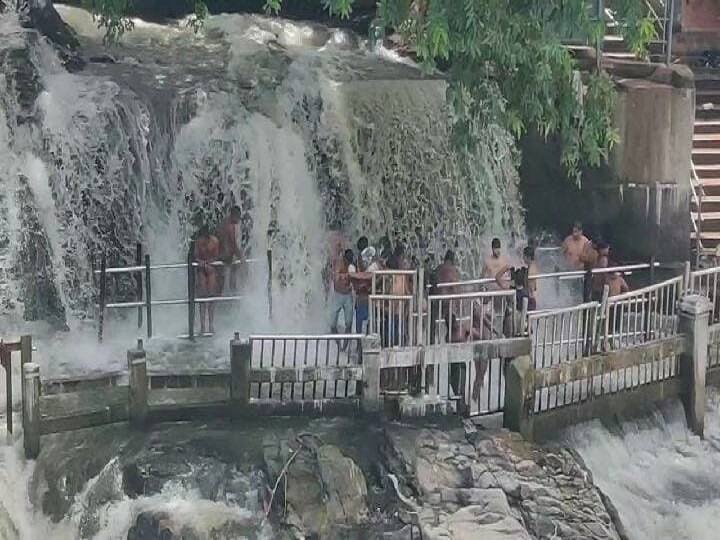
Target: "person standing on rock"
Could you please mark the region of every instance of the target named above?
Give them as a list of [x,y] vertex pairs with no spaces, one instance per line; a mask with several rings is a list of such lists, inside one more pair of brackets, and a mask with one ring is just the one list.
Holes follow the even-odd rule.
[[582,259],[583,255],[590,244],[589,240],[583,233],[583,228],[581,222],[575,222],[573,225],[572,233],[566,237],[561,246],[561,250],[569,267],[574,270],[579,270],[583,268],[583,263]]
[[[210,233],[208,225],[202,225],[199,230],[194,249],[194,259],[199,265],[197,269],[196,294],[198,298],[209,298],[219,294],[219,284],[217,267],[211,265],[220,258],[220,244],[218,239]],[[202,302],[199,309],[200,315],[201,334],[214,333],[214,305],[210,302]]]
[[228,282],[229,290],[233,292],[237,290],[237,276],[240,270],[238,261],[242,262],[244,259],[244,254],[238,242],[237,228],[241,221],[242,213],[239,206],[233,206],[227,219],[222,223],[217,232],[217,237],[220,244],[220,258],[227,266],[218,268],[219,294],[223,293],[225,286],[225,275],[229,273],[229,278]]

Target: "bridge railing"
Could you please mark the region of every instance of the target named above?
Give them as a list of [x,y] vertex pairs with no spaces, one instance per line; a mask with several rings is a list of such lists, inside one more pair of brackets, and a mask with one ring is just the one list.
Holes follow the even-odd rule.
[[710,301],[712,305],[712,309],[710,317],[711,324],[720,323],[720,303],[718,298],[720,279],[720,267],[716,267],[706,269],[698,270],[691,272],[690,276],[689,291],[706,296]]
[[249,338],[251,350],[250,399],[261,400],[273,400],[302,402],[359,397],[358,384],[362,379],[361,343],[362,335],[358,334],[334,335],[311,335],[290,334],[286,335],[254,335]]
[[639,345],[654,340],[674,336],[678,328],[678,302],[684,290],[684,276],[678,276],[660,283],[609,298],[604,322],[603,345],[604,350],[614,350]]
[[427,300],[429,317],[425,339],[425,345],[453,342],[467,342],[484,341],[514,336],[515,332],[515,324],[517,307],[515,290],[500,290],[452,294],[430,295]]
[[[238,302],[245,299],[245,295],[224,295],[199,298],[196,293],[196,270],[202,265],[194,259],[193,250],[190,249],[187,262],[151,264],[150,254],[145,254],[143,264],[123,267],[107,267],[106,257],[102,256],[100,269],[93,272],[98,278],[98,302],[96,306],[98,313],[98,340],[103,341],[105,326],[105,317],[107,310],[138,309],[138,328],[142,328],[144,322],[148,338],[153,337],[153,307],[187,305],[188,334],[184,336],[192,340],[195,336],[195,306],[209,303]],[[184,270],[187,287],[187,296],[183,298],[155,298],[152,291],[152,272]],[[115,302],[108,300],[109,282],[113,277],[130,274],[136,277],[136,300]],[[248,258],[230,263],[217,261],[208,264],[213,267],[228,267],[244,265],[262,265],[265,261],[267,265],[267,289],[268,315],[272,318],[272,250],[267,250],[266,259],[258,258]],[[141,253],[140,246],[137,253]]]
[[597,302],[590,302],[573,307],[528,313],[528,333],[531,343],[531,359],[535,368],[538,369],[576,360],[588,356],[594,352],[598,341],[599,327],[603,317],[603,306]]

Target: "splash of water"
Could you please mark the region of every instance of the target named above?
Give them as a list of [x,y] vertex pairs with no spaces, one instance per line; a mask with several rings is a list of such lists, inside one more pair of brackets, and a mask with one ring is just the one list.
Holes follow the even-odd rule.
[[596,482],[614,504],[630,537],[639,540],[709,540],[717,538],[720,525],[720,395],[714,391],[708,398],[705,440],[700,439],[688,431],[682,406],[677,402],[656,412],[652,417],[624,423],[616,429],[609,430],[595,422],[573,428],[568,432],[568,440],[579,452],[591,470]]

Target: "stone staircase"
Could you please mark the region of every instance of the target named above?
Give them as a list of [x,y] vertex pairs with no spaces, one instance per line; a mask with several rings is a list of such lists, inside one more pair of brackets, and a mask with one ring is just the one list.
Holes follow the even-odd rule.
[[694,68],[696,87],[696,114],[693,139],[692,160],[690,175],[693,191],[693,197],[691,203],[691,217],[693,224],[691,235],[693,245],[699,255],[714,253],[715,249],[720,243],[720,68]]

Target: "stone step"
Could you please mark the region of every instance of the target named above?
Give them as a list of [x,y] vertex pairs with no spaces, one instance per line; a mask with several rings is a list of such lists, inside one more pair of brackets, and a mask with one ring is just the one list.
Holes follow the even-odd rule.
[[[720,203],[720,195],[704,195],[700,197],[701,203],[702,204],[704,205],[709,204],[715,204]],[[696,204],[693,198],[691,201],[692,204]]]
[[[720,212],[702,212],[702,222],[715,221],[720,221]],[[691,219],[697,220],[699,216],[699,212],[691,212]]]
[[720,141],[720,128],[717,132],[711,133],[695,133],[693,136],[693,141],[704,142],[708,142],[712,141],[713,142]]
[[705,178],[699,177],[700,183],[703,187],[703,188],[710,187],[720,187],[720,178],[716,177],[709,177]]
[[[705,240],[720,241],[720,231],[701,231],[700,238],[703,244]],[[691,231],[691,239],[697,239],[697,234],[693,231]]]
[[694,147],[692,150],[692,158],[696,168],[703,166],[720,164],[720,148],[700,148]]

